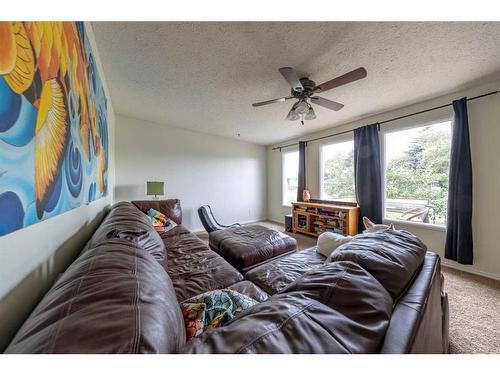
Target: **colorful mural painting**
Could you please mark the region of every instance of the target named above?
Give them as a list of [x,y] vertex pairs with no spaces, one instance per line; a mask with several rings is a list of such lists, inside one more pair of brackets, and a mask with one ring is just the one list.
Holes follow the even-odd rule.
[[60,214],[107,195],[108,170],[108,157],[107,102],[83,22],[0,22],[0,236]]

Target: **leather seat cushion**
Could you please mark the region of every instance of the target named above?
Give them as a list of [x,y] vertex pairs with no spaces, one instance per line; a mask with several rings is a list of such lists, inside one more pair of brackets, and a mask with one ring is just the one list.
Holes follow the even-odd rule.
[[374,276],[388,291],[395,300],[406,290],[408,285],[422,265],[427,249],[427,248],[416,236],[407,231],[395,230],[385,230],[378,232],[368,232],[356,236],[349,242],[341,246],[328,258],[327,262],[344,261],[352,261],[359,264]]
[[244,280],[230,286],[227,288],[246,295],[251,298],[260,302],[262,302],[268,299],[269,295],[264,291],[251,282],[246,280]]
[[258,225],[245,225],[245,226],[230,228],[216,231],[209,234],[209,241],[210,247],[216,251],[224,258],[235,267],[240,270],[288,252],[295,250],[297,244],[295,239],[281,232]]
[[258,286],[271,295],[278,293],[308,271],[312,269],[321,266],[327,258],[316,252],[316,246],[308,249],[296,252],[271,261],[255,268],[245,274],[245,278]]
[[277,294],[247,310],[224,326],[203,334],[189,342],[180,352],[188,353],[375,353],[380,346],[389,323],[393,300],[382,285],[364,269],[352,262],[337,262],[323,265],[305,274],[281,293]]
[[165,267],[172,280],[179,303],[187,299],[207,291],[217,289],[223,289],[244,279],[242,274],[233,267],[219,255],[215,252],[211,250],[194,234],[181,225],[179,225],[161,236],[168,255]]

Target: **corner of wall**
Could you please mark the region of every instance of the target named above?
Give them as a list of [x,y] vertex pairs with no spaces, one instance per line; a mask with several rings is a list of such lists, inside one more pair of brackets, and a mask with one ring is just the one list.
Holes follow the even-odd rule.
[[116,114],[114,110],[112,98],[99,52],[91,22],[85,22],[87,33],[94,53],[97,66],[102,78],[102,82],[107,98],[108,110],[107,114],[108,118],[108,130],[110,154],[110,160],[108,168],[109,187],[108,192],[111,204],[115,202],[114,193],[114,189],[116,178],[116,154],[115,150],[116,146]]

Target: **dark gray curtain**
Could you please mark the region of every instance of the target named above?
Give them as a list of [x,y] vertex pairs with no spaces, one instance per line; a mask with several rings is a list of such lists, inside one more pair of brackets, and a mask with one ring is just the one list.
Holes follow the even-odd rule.
[[354,130],[354,163],[355,185],[356,196],[360,210],[360,219],[359,226],[361,232],[362,228],[362,217],[365,216],[375,223],[382,223],[382,190],[381,167],[379,133],[379,123],[358,128]]
[[306,188],[306,147],[307,143],[303,141],[299,141],[299,163],[298,182],[297,197],[297,201],[303,201],[303,192]]
[[467,100],[465,97],[461,99],[453,101],[454,116],[452,126],[452,137],[450,162],[447,219],[447,230],[445,250],[445,257],[457,261],[462,264],[473,264],[473,258],[472,213],[472,164],[471,160],[467,106]]

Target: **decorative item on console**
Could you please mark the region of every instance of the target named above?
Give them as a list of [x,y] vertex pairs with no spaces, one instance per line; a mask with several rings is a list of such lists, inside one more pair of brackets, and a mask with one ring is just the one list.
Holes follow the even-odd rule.
[[309,190],[305,189],[304,191],[303,189],[303,201],[308,202],[309,202],[311,198]]

